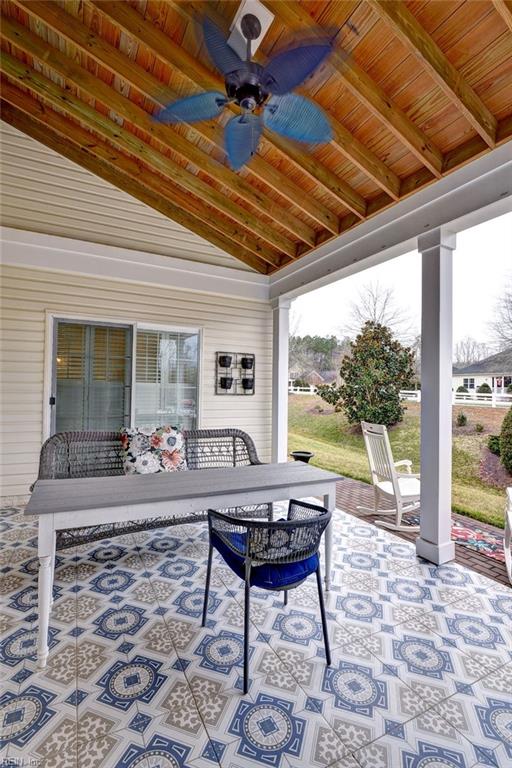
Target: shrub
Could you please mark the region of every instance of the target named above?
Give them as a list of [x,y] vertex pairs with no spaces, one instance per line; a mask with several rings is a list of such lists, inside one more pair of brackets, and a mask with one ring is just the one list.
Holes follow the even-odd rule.
[[490,435],[487,444],[490,451],[495,455],[500,456],[500,435]]
[[502,424],[500,435],[500,455],[502,464],[508,472],[512,474],[512,408],[510,408]]
[[463,412],[459,412],[456,418],[456,425],[459,427],[463,427],[467,425],[467,417]]
[[304,379],[299,379],[301,378],[294,380],[293,385],[295,387],[309,387],[309,383]]
[[507,394],[512,394],[512,383],[507,386],[506,391]]
[[455,390],[459,393],[464,393],[468,394],[469,392],[469,391],[465,386],[461,385]]
[[410,348],[402,346],[392,335],[390,329],[378,323],[369,320],[364,325],[360,333],[350,347],[350,356],[343,359],[340,370],[342,384],[338,388],[334,386],[317,388],[321,397],[337,409],[341,405],[350,424],[359,424],[362,420],[391,426],[402,420],[404,408],[400,400],[400,390],[410,387],[414,377],[414,353]]
[[316,392],[324,401],[333,406],[337,406],[340,400],[340,389],[334,384],[328,384],[324,385],[320,385],[316,388]]
[[492,394],[492,390],[488,383],[484,383],[477,387],[477,393],[482,394]]
[[476,423],[475,426],[475,431],[478,433],[482,433],[484,430],[484,425],[480,423]]

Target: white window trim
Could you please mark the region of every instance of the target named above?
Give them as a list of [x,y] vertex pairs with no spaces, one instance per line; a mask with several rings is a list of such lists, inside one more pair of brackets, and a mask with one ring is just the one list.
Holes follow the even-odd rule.
[[55,323],[60,320],[111,325],[120,325],[132,327],[132,366],[130,416],[130,426],[134,427],[136,376],[135,356],[137,334],[138,330],[153,330],[171,332],[196,333],[198,337],[198,390],[196,428],[200,428],[202,420],[203,400],[202,372],[203,368],[203,343],[204,329],[200,326],[171,325],[165,324],[142,322],[128,318],[87,315],[79,313],[65,313],[46,309],[45,316],[45,339],[44,358],[42,442],[46,441],[51,435],[51,414],[50,397],[52,393],[52,387]]

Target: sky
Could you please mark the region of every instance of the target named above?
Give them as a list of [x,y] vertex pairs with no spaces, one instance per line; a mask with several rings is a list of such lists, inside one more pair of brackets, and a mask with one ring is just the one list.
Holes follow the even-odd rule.
[[[453,299],[454,343],[468,336],[479,342],[492,343],[492,335],[488,326],[493,317],[494,307],[507,281],[512,281],[512,212],[459,233],[454,258],[454,294]],[[359,291],[369,283],[377,283],[384,288],[392,288],[396,305],[410,317],[412,328],[419,332],[421,312],[421,257],[416,251],[376,266],[300,297],[293,302],[291,316],[291,331],[297,335],[311,334],[344,336],[344,325],[349,322],[352,302],[357,301]]]

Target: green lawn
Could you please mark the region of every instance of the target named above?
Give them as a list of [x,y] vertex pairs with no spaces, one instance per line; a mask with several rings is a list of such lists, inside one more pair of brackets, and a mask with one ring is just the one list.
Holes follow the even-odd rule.
[[[312,463],[320,467],[357,479],[370,482],[370,474],[362,435],[349,426],[343,413],[333,413],[331,408],[317,396],[290,395],[289,400],[289,450],[305,449],[316,453]],[[504,517],[505,494],[503,490],[487,485],[479,479],[478,472],[481,451],[487,440],[487,434],[477,434],[468,429],[468,433],[453,437],[453,485],[452,504],[453,510],[477,519],[503,527]],[[420,423],[418,406],[411,404],[406,411],[403,422],[390,430],[389,434],[395,460],[407,458],[413,460],[413,472],[419,472],[420,442]],[[471,414],[469,407],[465,413]]]

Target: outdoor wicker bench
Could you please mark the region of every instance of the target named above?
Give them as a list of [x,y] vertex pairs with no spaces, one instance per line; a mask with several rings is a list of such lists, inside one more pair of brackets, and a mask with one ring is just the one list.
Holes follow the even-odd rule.
[[[70,431],[55,434],[43,444],[40,457],[38,480],[104,477],[124,474],[122,443],[120,433],[111,431]],[[246,433],[237,429],[199,429],[184,431],[185,454],[188,470],[210,469],[261,464],[252,438]],[[163,517],[141,520],[132,520],[57,531],[56,549],[62,549],[116,536],[164,527],[207,520],[207,510],[198,514]],[[240,517],[267,517],[272,520],[272,503],[239,507]]]

